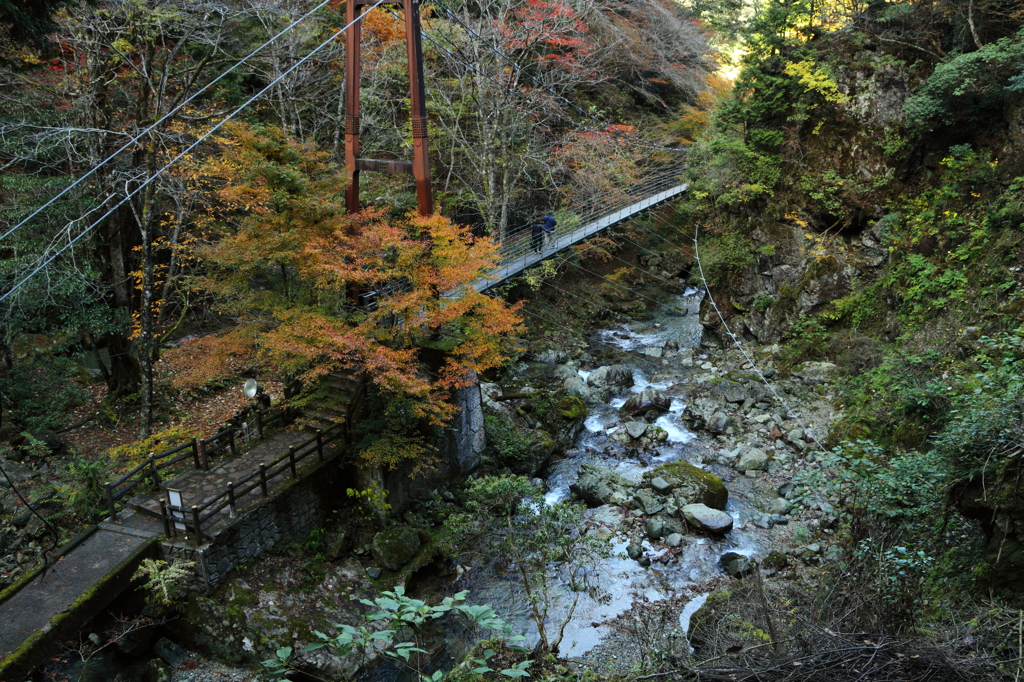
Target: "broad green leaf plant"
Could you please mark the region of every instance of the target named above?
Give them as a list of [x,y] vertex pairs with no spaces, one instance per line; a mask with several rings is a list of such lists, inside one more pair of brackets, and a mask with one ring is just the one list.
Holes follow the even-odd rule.
[[[358,600],[373,610],[363,614],[363,625],[338,624],[335,636],[313,631],[319,641],[308,643],[299,653],[294,647],[280,647],[273,657],[262,662],[274,681],[285,682],[287,673],[294,671],[303,660],[303,655],[325,648],[338,656],[354,656],[359,671],[381,655],[390,658],[416,682],[438,682],[452,679],[460,673],[467,672],[477,675],[495,672],[509,678],[529,678],[527,669],[531,662],[527,660],[501,670],[494,670],[487,664],[495,655],[494,644],[501,644],[517,653],[526,654],[527,650],[517,644],[525,638],[511,635],[511,627],[500,618],[491,606],[466,604],[467,591],[462,591],[433,606],[422,600],[408,597],[400,585],[372,600],[364,599]],[[427,654],[418,641],[422,627],[429,622],[441,619],[452,613],[460,615],[471,631],[490,631],[496,633],[496,638],[479,640],[468,658],[451,671],[438,670],[428,673],[421,669],[425,661],[416,654]],[[407,635],[411,640],[403,641]]]

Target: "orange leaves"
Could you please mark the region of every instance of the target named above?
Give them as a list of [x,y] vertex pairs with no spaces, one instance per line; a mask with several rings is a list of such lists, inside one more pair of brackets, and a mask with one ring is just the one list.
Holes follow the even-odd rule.
[[[496,262],[497,246],[490,239],[474,237],[468,230],[439,215],[394,218],[384,208],[351,215],[343,213],[343,185],[317,149],[290,141],[279,129],[233,125],[221,155],[203,168],[219,189],[208,217],[212,242],[198,250],[209,274],[195,281],[243,318],[262,320],[264,330],[258,344],[287,372],[303,372],[309,380],[341,367],[367,372],[380,391],[409,400],[413,415],[439,425],[447,421],[455,409],[445,400],[450,390],[465,384],[469,370],[482,371],[506,359],[511,336],[520,323],[516,310],[471,289],[462,298],[444,295],[478,278]],[[423,362],[423,347],[444,348],[444,360],[428,371]],[[373,308],[359,307],[356,295],[376,292]]]
[[404,42],[405,38],[404,31],[404,24],[395,18],[391,13],[379,8],[375,8],[362,14],[362,29],[370,39],[378,42],[385,47],[398,42]]
[[161,371],[166,372],[173,387],[183,392],[194,393],[204,388],[215,386],[222,382],[237,381],[239,377],[257,368],[260,364],[257,351],[258,329],[252,325],[242,325],[227,332],[184,340],[176,346],[164,352],[161,361]]

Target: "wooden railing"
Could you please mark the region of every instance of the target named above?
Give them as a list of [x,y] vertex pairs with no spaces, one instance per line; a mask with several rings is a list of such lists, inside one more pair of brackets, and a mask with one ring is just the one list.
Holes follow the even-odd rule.
[[[236,435],[242,429],[232,426],[206,439],[195,439],[159,454],[150,453],[145,461],[115,480],[105,485],[108,513],[111,521],[116,520],[116,503],[142,483],[151,483],[154,488],[159,489],[162,482],[160,471],[191,458],[195,469],[208,470],[210,458],[228,449],[232,457],[237,455]],[[268,410],[255,410],[257,435],[261,437],[266,429],[277,423],[283,424],[287,423],[289,414],[287,408],[272,408]]]
[[176,524],[184,525],[186,534],[192,534],[198,544],[207,536],[202,527],[227,507],[230,517],[236,516],[238,501],[259,488],[262,497],[269,497],[271,483],[274,479],[288,475],[298,479],[298,466],[305,459],[315,454],[320,462],[325,461],[324,447],[338,440],[348,442],[350,431],[347,421],[322,430],[318,429],[313,437],[295,446],[290,446],[286,452],[268,463],[260,463],[258,468],[237,481],[228,482],[224,491],[202,504],[182,507],[169,504],[164,498],[160,500],[161,517],[163,521],[165,534],[169,538],[175,536]]

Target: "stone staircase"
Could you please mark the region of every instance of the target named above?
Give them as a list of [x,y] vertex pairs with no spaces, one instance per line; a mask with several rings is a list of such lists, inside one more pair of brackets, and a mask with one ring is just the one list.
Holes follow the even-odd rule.
[[332,425],[345,422],[352,423],[364,405],[366,382],[366,375],[350,370],[339,370],[326,375],[314,397],[301,407],[301,411],[296,421],[306,430],[313,432],[317,429],[325,429]]

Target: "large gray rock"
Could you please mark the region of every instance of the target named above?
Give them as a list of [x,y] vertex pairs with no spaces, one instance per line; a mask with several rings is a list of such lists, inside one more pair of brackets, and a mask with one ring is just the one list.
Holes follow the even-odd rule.
[[166,662],[170,667],[175,668],[179,666],[189,656],[189,652],[179,645],[165,637],[161,637],[153,646],[154,653]]
[[482,382],[479,384],[480,392],[481,402],[487,413],[507,415],[513,413],[515,408],[512,401],[497,401],[493,399],[503,394],[503,389],[499,384]]
[[590,400],[592,396],[592,392],[589,387],[586,381],[577,375],[573,375],[564,379],[563,386],[569,394],[584,400]]
[[632,499],[634,503],[640,511],[647,515],[652,515],[656,514],[664,509],[664,505],[648,490],[640,490],[634,495]]
[[742,454],[737,462],[736,467],[739,471],[761,470],[766,467],[770,457],[763,450],[756,448],[751,448]]
[[725,572],[729,575],[735,578],[741,578],[746,576],[752,574],[755,569],[749,558],[744,555],[733,552],[726,552],[720,559],[720,564]]
[[809,362],[804,363],[792,371],[791,375],[798,378],[808,385],[812,385],[823,384],[831,382],[836,368],[836,364],[829,362]]
[[653,540],[657,540],[663,537],[665,528],[665,523],[661,518],[655,517],[648,520],[645,526],[645,530],[648,537]]
[[662,465],[644,475],[643,479],[650,482],[653,488],[659,492],[665,488],[660,484],[656,489],[654,483],[659,478],[669,486],[680,507],[695,503],[700,503],[715,509],[724,509],[728,500],[728,492],[719,477],[684,461],[680,461]]
[[420,541],[418,533],[414,530],[409,528],[396,528],[379,532],[374,537],[372,543],[373,554],[381,564],[390,570],[397,570],[415,556],[420,547]]
[[603,366],[590,373],[587,380],[589,385],[600,388],[606,387],[611,388],[627,388],[632,387],[634,383],[632,370],[629,366],[623,365],[613,365],[609,366]]
[[671,483],[660,476],[656,476],[651,479],[650,483],[653,490],[658,494],[665,495],[672,492],[673,486]]
[[721,535],[729,533],[733,526],[733,518],[725,512],[713,509],[703,504],[691,504],[683,507],[680,511],[688,523],[699,530],[714,534]]
[[36,476],[38,474],[32,468],[22,463],[11,460],[6,460],[3,465],[8,477],[0,477],[0,488],[9,488],[8,478],[16,485],[20,483]]
[[735,425],[735,420],[722,412],[717,412],[707,421],[706,430],[713,434],[725,434],[729,429]]
[[579,467],[577,481],[570,485],[570,490],[591,507],[597,507],[608,504],[621,505],[628,501],[635,486],[627,480],[608,470],[589,463],[585,463]]
[[624,418],[643,415],[652,410],[663,413],[668,411],[671,401],[664,392],[654,388],[648,387],[641,392],[630,396],[619,410],[619,416]]
[[569,359],[569,355],[567,351],[563,349],[559,349],[549,348],[535,354],[535,357],[538,362],[542,362],[550,364],[555,364],[564,362]]
[[630,421],[625,424],[625,429],[629,436],[634,439],[638,439],[642,437],[647,430],[649,425],[645,422],[639,421]]

